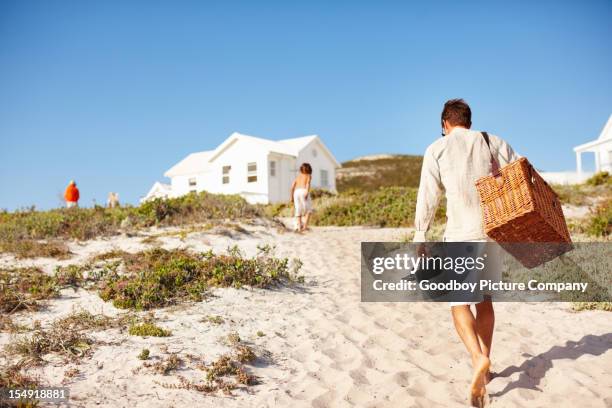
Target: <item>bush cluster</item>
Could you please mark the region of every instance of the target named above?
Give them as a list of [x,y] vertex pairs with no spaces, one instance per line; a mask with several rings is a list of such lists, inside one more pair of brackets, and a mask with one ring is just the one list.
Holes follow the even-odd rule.
[[[330,201],[325,207],[317,208],[313,216],[313,225],[332,225],[341,226],[364,225],[387,227],[408,227],[413,225],[416,205],[417,189],[409,187],[385,187],[369,192],[362,192],[354,190],[340,194],[337,199]],[[441,203],[436,218],[444,218],[445,208]]]
[[104,301],[112,300],[115,307],[143,310],[170,305],[181,299],[197,301],[202,300],[209,287],[232,287],[239,288],[245,285],[262,288],[297,279],[298,264],[291,268],[287,258],[276,258],[272,256],[270,248],[261,248],[260,252],[255,258],[245,258],[235,246],[229,250],[227,254],[215,254],[211,251],[204,253],[192,253],[182,249],[168,250],[157,248],[133,254],[122,255],[126,273],[111,272],[106,276],[99,293]]

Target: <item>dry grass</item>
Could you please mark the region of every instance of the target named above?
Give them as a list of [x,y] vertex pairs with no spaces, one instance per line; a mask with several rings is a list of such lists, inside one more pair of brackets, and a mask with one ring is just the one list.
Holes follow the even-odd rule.
[[19,259],[30,258],[38,258],[40,257],[53,258],[61,260],[69,259],[73,255],[70,251],[67,245],[63,242],[55,240],[49,241],[39,241],[31,239],[24,239],[26,240],[8,241],[0,241],[0,252],[10,253]]
[[220,325],[224,323],[225,321],[223,317],[218,315],[209,315],[200,320],[202,322],[207,322],[216,325]]
[[[7,388],[29,388],[36,387],[39,383],[38,379],[34,378],[23,373],[23,365],[19,364],[12,364],[0,367],[0,389]],[[0,404],[1,407],[1,401]]]
[[572,304],[572,309],[576,311],[593,310],[612,311],[612,302],[576,302]]
[[5,349],[10,354],[21,357],[21,361],[26,364],[40,364],[44,362],[44,357],[48,354],[53,353],[72,360],[88,355],[94,342],[91,338],[79,331],[66,330],[58,325],[54,324],[49,329],[37,328],[30,334],[19,337],[7,345]]
[[[239,386],[250,386],[258,383],[257,378],[247,372],[245,365],[253,362],[258,358],[252,348],[241,342],[238,334],[234,332],[225,337],[232,341],[232,352],[224,354],[207,365],[202,360],[187,354],[187,361],[183,360],[172,354],[167,358],[156,363],[144,363],[142,367],[153,368],[156,373],[166,375],[171,371],[181,367],[194,367],[207,373],[203,382],[191,381],[182,376],[177,376],[179,384],[157,383],[166,388],[193,390],[207,394],[219,391],[228,394]],[[170,371],[166,368],[170,365]]]
[[184,360],[175,353],[171,353],[170,355],[160,361],[154,362],[144,362],[143,367],[147,368],[153,372],[160,374],[165,376],[178,369],[184,365]]
[[44,364],[44,357],[49,354],[55,354],[70,360],[76,360],[90,354],[96,342],[89,336],[90,332],[115,328],[122,328],[134,321],[135,317],[131,315],[122,315],[114,318],[102,315],[95,315],[87,311],[76,311],[55,321],[45,328],[36,323],[29,333],[19,336],[15,336],[10,343],[6,345],[5,350],[11,355],[20,358],[20,362],[24,364]]
[[35,310],[40,307],[40,301],[53,298],[59,296],[59,291],[60,287],[54,278],[44,273],[41,269],[34,267],[28,267],[24,268],[0,269],[0,312],[9,314],[22,309]]
[[390,157],[384,157],[372,160],[353,160],[342,163],[342,167],[337,171],[337,188],[339,192],[344,192],[349,190],[368,191],[373,191],[383,187],[392,187],[396,186],[411,187],[417,187],[419,183],[420,174],[422,163],[422,156],[394,155]]

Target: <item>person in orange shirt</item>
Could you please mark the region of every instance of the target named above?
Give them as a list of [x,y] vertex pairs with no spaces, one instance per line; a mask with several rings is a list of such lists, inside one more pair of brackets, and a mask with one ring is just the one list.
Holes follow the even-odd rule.
[[74,180],[71,180],[68,186],[65,191],[64,197],[66,202],[66,207],[69,208],[78,207],[78,202],[80,195],[79,196],[79,191]]

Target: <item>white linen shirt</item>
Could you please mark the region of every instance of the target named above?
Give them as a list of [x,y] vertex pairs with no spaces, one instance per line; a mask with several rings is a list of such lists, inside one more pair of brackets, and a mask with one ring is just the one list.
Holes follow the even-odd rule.
[[501,167],[520,158],[505,141],[494,135],[490,135],[490,151],[481,132],[455,127],[449,134],[437,140],[428,147],[424,155],[416,208],[414,242],[425,242],[426,234],[431,225],[441,196],[445,191],[447,203],[447,223],[444,235],[444,241],[485,240],[479,197],[475,185],[476,180],[491,173],[491,152]]

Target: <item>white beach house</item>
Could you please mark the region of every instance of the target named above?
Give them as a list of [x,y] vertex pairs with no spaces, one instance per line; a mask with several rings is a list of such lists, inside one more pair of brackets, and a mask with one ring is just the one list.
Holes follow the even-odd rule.
[[246,135],[234,132],[214,150],[192,153],[164,173],[171,181],[169,185],[156,182],[142,201],[163,197],[177,197],[191,192],[207,191],[212,193],[231,194],[239,194],[251,203],[272,203],[289,201],[291,184],[303,162],[310,163],[313,169],[312,180],[312,187],[336,191],[335,179],[336,170],[341,165],[317,135],[307,136],[276,141]]
[[593,153],[595,161],[595,173],[605,171],[612,173],[612,116],[611,114],[600,135],[597,139],[577,146],[573,149],[576,155],[576,172],[545,172],[541,173],[542,177],[550,183],[563,184],[575,184],[583,182],[593,175],[593,172],[584,172],[582,166],[582,153]]

